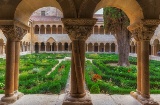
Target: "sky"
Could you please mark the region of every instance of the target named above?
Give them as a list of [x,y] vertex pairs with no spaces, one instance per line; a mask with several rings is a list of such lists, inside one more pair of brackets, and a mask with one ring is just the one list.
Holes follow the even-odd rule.
[[99,10],[94,14],[103,14],[103,8]]

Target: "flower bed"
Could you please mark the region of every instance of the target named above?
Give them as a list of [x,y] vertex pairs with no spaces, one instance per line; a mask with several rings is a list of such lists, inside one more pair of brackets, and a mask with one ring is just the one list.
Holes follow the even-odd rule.
[[[60,55],[59,57],[55,57],[58,55],[51,54],[42,54],[34,55],[36,54],[33,54],[29,55],[21,56],[20,63],[20,67],[19,86],[19,91],[20,91],[26,94],[36,94],[45,93],[43,94],[50,93],[54,94],[60,93],[60,91],[64,89],[68,76],[68,75],[70,68],[70,63],[69,61],[65,61],[61,62],[53,72],[49,75],[47,75],[48,71],[49,73],[53,67],[57,64],[58,64],[58,60],[54,59],[56,58],[60,59]],[[4,93],[4,83],[5,65],[5,61],[4,59],[1,63],[0,61],[0,72],[2,76],[0,78],[0,93]],[[61,58],[65,57],[65,55],[64,54]],[[61,70],[57,70],[60,68],[61,68]],[[63,68],[60,67],[62,66]],[[0,60],[1,62],[1,58]],[[2,67],[2,71],[1,69]]]
[[[86,83],[91,93],[98,93],[93,91],[94,90],[99,90],[97,89],[93,89],[93,87],[99,88],[100,89],[100,93],[119,94],[129,94],[131,90],[132,91],[136,89],[137,82],[136,81],[137,76],[136,63],[136,58],[132,57],[129,58],[131,65],[130,67],[112,66],[108,64],[111,63],[117,63],[117,57],[116,59],[114,58],[118,56],[114,54],[101,54],[96,56],[100,56],[100,59],[97,58],[91,62],[93,62],[93,64],[88,61],[86,63]],[[159,88],[160,90],[160,82],[159,84],[160,76],[160,72],[159,74],[160,66],[160,62],[158,61],[150,61],[150,81],[151,93],[160,93]],[[96,81],[91,78],[93,78],[93,74],[97,74],[101,76],[103,78]],[[95,86],[96,83],[99,86]]]

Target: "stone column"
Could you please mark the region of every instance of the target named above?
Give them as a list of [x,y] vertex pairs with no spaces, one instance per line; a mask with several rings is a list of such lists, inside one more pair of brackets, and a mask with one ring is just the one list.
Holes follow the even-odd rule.
[[101,52],[99,51],[100,49],[100,44],[98,42],[98,52]]
[[133,47],[135,46],[131,45],[131,53],[135,52],[133,50]]
[[68,42],[68,51],[69,53],[70,44]]
[[135,46],[135,54],[137,54],[137,43]]
[[105,52],[105,43],[104,46],[104,51],[102,52]]
[[67,94],[64,100],[63,105],[81,105],[79,104],[88,105],[92,105],[91,100],[91,99],[87,93],[86,93],[85,89],[84,85],[85,86],[84,70],[85,60],[85,47],[86,47],[85,43],[87,39],[91,34],[91,31],[93,26],[96,22],[96,19],[62,19],[62,21],[64,24],[66,31],[68,34],[72,42],[72,53],[71,70],[71,89],[69,94]]
[[146,98],[150,98],[150,90],[149,75],[149,40],[142,40],[141,43],[141,65],[142,69],[141,67],[142,72],[140,73],[142,74],[141,77],[141,93],[142,97]]
[[92,52],[94,52],[94,44],[92,44]]
[[[134,94],[134,92],[131,92],[131,95],[139,101],[144,105],[158,105],[157,101],[156,103],[151,97],[150,99],[150,88],[149,71],[149,44],[150,40],[153,35],[156,28],[160,22],[159,20],[141,20],[141,21],[137,23],[140,25],[133,25],[136,27],[130,26],[129,25],[129,29],[133,34],[133,32],[137,34],[134,34],[134,38],[139,41],[138,42],[137,50],[138,70],[137,85],[137,94]],[[140,72],[139,70],[140,68]]]
[[57,53],[59,51],[59,47],[57,42],[56,47],[57,45]]
[[52,33],[52,25],[50,25],[51,31],[51,35]]
[[64,43],[62,43],[62,51],[63,53],[65,48],[64,47]]
[[111,42],[109,45],[109,52],[111,52]]
[[42,34],[40,33],[41,31],[41,26],[39,26],[39,34]]
[[46,34],[47,26],[46,25],[44,26],[45,30],[45,34]]
[[52,43],[50,46],[51,50],[52,51],[53,51],[52,47]]
[[41,50],[41,43],[40,42],[38,43],[39,47],[39,53]]
[[154,45],[152,45],[152,55],[154,55]]
[[88,53],[88,43],[86,44],[87,50]]
[[3,56],[5,53],[5,49],[6,45],[4,43],[3,48]]
[[45,47],[45,53],[46,51],[46,47],[47,43],[44,43]]
[[[1,26],[2,31],[6,38],[7,38],[7,42],[6,51],[7,49],[6,56],[6,66],[5,83],[5,95],[6,96],[2,97],[1,101],[4,102],[8,103],[12,103],[16,101],[18,99],[23,95],[22,93],[18,92],[18,87],[19,71],[19,64],[20,48],[20,41],[27,32],[27,30],[21,28],[21,27],[14,25],[4,25],[6,26]],[[18,25],[20,24],[18,21]],[[15,23],[13,24],[16,24],[16,20]]]

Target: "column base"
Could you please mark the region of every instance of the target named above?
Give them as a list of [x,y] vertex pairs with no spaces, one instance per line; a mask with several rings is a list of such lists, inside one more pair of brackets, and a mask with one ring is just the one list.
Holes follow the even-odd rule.
[[155,101],[151,98],[146,98],[142,97],[138,92],[131,91],[133,92],[130,92],[130,95],[137,100],[143,105],[159,105],[158,102]]
[[[15,95],[7,97],[7,96],[4,96],[1,98],[2,103],[7,103],[8,104],[14,103],[17,100],[17,96]],[[4,104],[4,105],[6,105]],[[3,104],[2,104],[3,105]]]
[[158,102],[155,101],[151,98],[145,98],[140,95],[137,97],[137,100],[143,105],[159,105]]
[[137,99],[140,94],[137,92],[131,91],[130,94],[133,98]]
[[86,92],[86,95],[85,96],[81,98],[77,98],[71,97],[71,96],[68,92],[65,97],[62,105],[93,105],[91,99],[90,94]]
[[15,93],[16,98],[17,96],[17,100],[21,98],[23,95],[24,97],[24,94],[18,91],[16,92]]

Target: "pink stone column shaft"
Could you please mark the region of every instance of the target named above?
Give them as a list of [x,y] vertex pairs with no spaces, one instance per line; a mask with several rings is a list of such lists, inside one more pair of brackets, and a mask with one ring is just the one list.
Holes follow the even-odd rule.
[[137,41],[137,93],[139,93],[140,95],[141,89],[141,42],[139,41]]
[[145,98],[150,98],[150,84],[149,80],[150,82],[149,77],[149,41],[144,40],[142,41],[141,42],[141,71],[142,69],[141,74],[141,95]]
[[16,41],[15,44],[15,50],[16,48],[15,53],[15,65],[14,78],[14,91],[18,91],[19,83],[19,62],[20,58],[19,60],[20,56],[20,41]]
[[14,94],[14,75],[15,61],[15,41],[9,40],[8,38],[7,43],[7,45],[6,50],[7,48],[6,57],[6,72],[5,77],[6,75],[5,80],[5,95],[6,97],[11,96],[15,95]]

